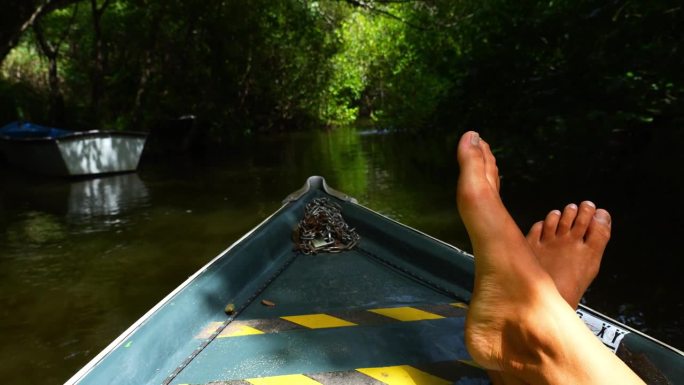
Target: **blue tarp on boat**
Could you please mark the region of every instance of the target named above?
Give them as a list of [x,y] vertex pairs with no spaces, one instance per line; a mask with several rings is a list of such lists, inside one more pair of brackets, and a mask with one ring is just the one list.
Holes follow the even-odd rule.
[[49,138],[54,139],[68,135],[72,132],[66,130],[43,126],[27,122],[14,121],[0,128],[0,136],[3,136],[11,138]]

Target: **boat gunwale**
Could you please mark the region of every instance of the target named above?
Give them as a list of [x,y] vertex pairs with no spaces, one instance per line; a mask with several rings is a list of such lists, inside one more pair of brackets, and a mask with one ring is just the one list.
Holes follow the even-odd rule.
[[[578,308],[588,311],[593,315],[602,318],[619,327],[627,330],[632,333],[636,334],[649,340],[680,355],[684,356],[684,352],[664,342],[620,322],[588,306],[579,303]],[[361,204],[355,203],[358,206],[374,214],[376,214],[396,224],[404,227],[420,235],[430,239],[447,247],[454,249],[465,256],[471,258],[474,262],[475,256],[455,246],[434,237],[421,231],[397,221],[385,215],[375,211]]]
[[[350,198],[345,200],[371,213],[382,217],[385,219],[442,245],[455,250],[474,261],[475,257],[474,255],[448,243],[423,232],[367,207],[361,204],[354,198],[348,196],[342,192],[342,194]],[[684,352],[664,342],[620,322],[586,305],[579,304],[578,308],[588,311],[594,315],[604,319],[620,327],[649,340],[680,355],[684,356]],[[308,179],[305,187],[311,188],[312,183],[308,181],[313,178],[321,178],[322,184],[326,189],[323,190],[327,193],[328,187],[324,177],[314,176]],[[296,201],[310,190],[307,190],[292,199],[294,194],[300,192],[298,191],[290,195],[284,202]]]
[[122,137],[146,139],[148,135],[147,133],[138,131],[124,131],[102,130],[90,130],[88,131],[73,131],[61,136],[54,137],[50,136],[16,137],[0,133],[0,139],[10,142],[24,143],[37,142],[55,142],[90,138],[107,137]]
[[609,316],[585,305],[579,304],[578,308],[588,311],[593,315],[600,318],[604,319],[615,325],[627,330],[631,333],[636,334],[658,345],[684,357],[684,352],[666,343],[640,331],[633,328],[616,320]]
[[278,209],[237,240],[190,276],[143,315],[103,349],[84,366],[63,384],[66,385],[76,385],[82,379],[98,364],[110,353],[125,342],[128,337],[133,334],[160,309],[167,304],[179,293],[187,287],[200,275],[225,256],[229,252],[240,244],[255,232],[266,225],[270,220],[280,212],[285,210],[288,204],[284,204]]

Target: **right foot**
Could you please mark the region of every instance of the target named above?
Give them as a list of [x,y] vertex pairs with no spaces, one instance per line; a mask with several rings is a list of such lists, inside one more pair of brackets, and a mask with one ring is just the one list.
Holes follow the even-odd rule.
[[527,235],[527,239],[532,249],[543,268],[552,278],[559,292],[572,308],[576,309],[582,296],[598,272],[603,253],[610,237],[611,227],[611,218],[606,210],[598,209],[591,201],[584,201],[580,205],[570,204],[565,207],[562,213],[558,210],[551,211],[544,220],[534,224]]
[[[541,265],[551,277],[559,292],[571,307],[576,309],[584,293],[597,274],[604,249],[610,237],[611,218],[608,212],[602,209],[597,210],[592,202],[585,201],[580,204],[579,208],[573,204],[567,205],[562,213],[558,210],[551,211],[544,220],[534,224],[527,235],[527,240]],[[507,373],[496,371],[488,371],[491,380],[494,385],[510,385],[523,384],[519,379]]]

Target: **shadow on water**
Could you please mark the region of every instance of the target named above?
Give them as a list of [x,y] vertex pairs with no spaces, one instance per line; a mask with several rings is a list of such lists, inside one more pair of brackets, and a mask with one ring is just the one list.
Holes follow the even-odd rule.
[[[364,205],[461,248],[469,249],[469,242],[456,210],[454,191],[458,173],[454,151],[458,135],[427,137],[406,133],[362,132],[352,129],[296,133],[249,138],[238,146],[215,149],[202,158],[145,159],[138,173],[76,181],[32,178],[0,165],[0,335],[2,339],[0,373],[8,383],[60,384],[182,281],[279,207],[281,199],[301,186],[309,175],[325,175],[330,185],[355,197]],[[505,142],[499,145],[499,163],[503,176],[503,196],[522,228],[527,228],[550,210],[588,197],[613,213],[615,231],[599,277],[586,297],[587,304],[680,348],[684,347],[681,286],[679,275],[672,262],[680,259],[678,239],[684,228],[682,206],[675,203],[683,193],[680,174],[659,165],[668,163],[683,164],[680,152],[672,150],[682,138],[653,137],[647,145],[615,149],[580,164],[569,160],[580,145],[543,162],[519,162],[521,154],[505,151]],[[615,163],[598,161],[625,152]],[[527,149],[543,155],[544,147]]]

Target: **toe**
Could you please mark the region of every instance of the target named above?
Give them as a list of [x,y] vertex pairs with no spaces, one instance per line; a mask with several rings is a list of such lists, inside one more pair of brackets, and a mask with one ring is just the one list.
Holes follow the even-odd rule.
[[571,231],[574,236],[579,237],[584,237],[589,225],[593,218],[596,211],[596,207],[594,203],[590,201],[584,201],[579,205],[578,213],[575,220]]
[[484,175],[485,170],[485,162],[483,152],[480,145],[481,140],[477,132],[469,131],[462,136],[459,142],[457,156],[461,175],[466,174]]
[[563,234],[567,233],[570,229],[577,215],[578,208],[576,204],[572,203],[567,205],[564,209],[559,222],[557,230],[557,234]]
[[475,203],[485,194],[490,194],[492,191],[492,187],[486,176],[486,163],[484,151],[482,145],[482,141],[477,133],[471,131],[464,134],[459,142],[458,149],[459,177],[457,191],[457,200],[459,204],[468,202]]
[[594,249],[602,253],[606,246],[610,238],[612,221],[609,213],[603,209],[597,209],[589,224],[585,237],[585,242]]
[[533,245],[534,245],[540,242],[542,235],[542,231],[544,223],[543,221],[539,221],[534,224],[530,229],[526,237],[529,243]]
[[475,208],[483,193],[486,193],[488,183],[485,177],[485,163],[483,154],[481,148],[479,135],[475,132],[469,131],[462,136],[459,142],[457,150],[457,158],[459,166],[459,174],[457,186],[457,205],[462,218],[468,215],[468,211]]
[[558,210],[551,210],[547,215],[544,221],[543,226],[542,234],[541,236],[542,240],[547,239],[556,235],[557,230],[561,216],[561,212]]

